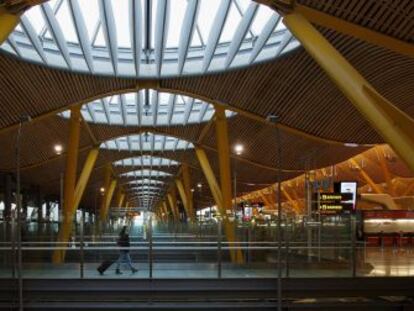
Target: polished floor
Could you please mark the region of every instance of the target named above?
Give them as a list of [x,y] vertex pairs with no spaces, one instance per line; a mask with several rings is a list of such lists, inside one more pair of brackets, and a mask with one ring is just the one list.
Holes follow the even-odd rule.
[[[368,248],[363,252],[359,252],[357,256],[356,275],[365,277],[386,276],[414,276],[414,250],[410,248],[404,249],[387,248],[383,249],[378,248],[372,249]],[[318,262],[318,260],[312,262],[299,264],[291,261],[288,266],[282,265],[282,277],[352,277],[352,264],[347,261],[335,263]],[[152,266],[152,278],[217,278],[219,274],[218,264],[214,262],[208,263],[159,263],[155,261]],[[25,262],[23,272],[23,278],[81,278],[81,266],[77,263],[69,263],[60,265],[31,263]],[[278,276],[278,269],[276,264],[268,263],[257,263],[245,265],[235,265],[224,262],[221,266],[221,277],[226,278],[273,278]],[[97,271],[99,262],[88,262],[83,265],[83,278],[148,278],[150,273],[149,262],[140,262],[133,264],[140,270],[134,274],[126,267],[122,267],[122,275],[115,274],[115,265],[111,266],[102,277]],[[0,271],[0,277],[4,278],[12,275],[12,269],[4,264]]]

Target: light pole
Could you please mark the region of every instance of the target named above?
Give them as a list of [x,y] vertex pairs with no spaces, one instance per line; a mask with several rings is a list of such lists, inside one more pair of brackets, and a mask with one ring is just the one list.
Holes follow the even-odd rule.
[[19,125],[17,133],[15,150],[16,154],[16,199],[17,221],[17,227],[16,225],[17,233],[17,244],[18,248],[17,253],[17,270],[18,284],[19,306],[19,311],[23,311],[23,291],[22,268],[22,261],[21,228],[22,224],[21,215],[22,202],[21,201],[21,178],[20,174],[21,158],[21,148],[20,144],[22,128],[24,123],[32,121],[30,115],[21,115]]
[[[237,202],[237,158],[235,158],[234,161],[234,184],[233,188],[234,194],[234,198],[233,211],[234,217],[236,220]],[[241,144],[236,144],[234,147],[234,151],[237,156],[239,156],[243,153],[244,149],[244,146]]]
[[278,187],[277,196],[277,207],[278,215],[277,224],[278,246],[278,285],[277,287],[278,301],[277,305],[278,305],[277,311],[282,311],[282,284],[281,279],[282,275],[281,262],[282,238],[281,221],[282,212],[281,211],[281,172],[282,174],[281,167],[282,163],[281,150],[282,152],[281,145],[280,133],[279,122],[279,117],[275,115],[269,115],[266,120],[275,125],[276,129],[276,142],[277,146],[276,155],[276,166],[277,174],[276,178]]

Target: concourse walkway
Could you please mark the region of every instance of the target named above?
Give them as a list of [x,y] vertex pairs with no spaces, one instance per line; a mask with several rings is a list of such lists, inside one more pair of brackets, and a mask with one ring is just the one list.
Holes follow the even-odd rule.
[[[157,258],[153,258],[153,262],[142,260],[132,263],[139,271],[133,274],[125,265],[121,266],[121,276],[115,273],[115,263],[101,276],[96,269],[101,262],[86,261],[82,264],[74,263],[55,264],[49,263],[31,263],[27,260],[23,265],[22,275],[24,279],[76,279],[80,278],[89,279],[146,279],[151,278],[162,279],[166,278],[175,279],[254,278],[278,278],[278,264],[260,262],[237,265],[226,262],[220,264],[216,262],[180,262],[172,258],[169,262],[157,262]],[[357,254],[356,273],[355,277],[414,277],[414,250],[410,248],[368,248],[358,249]],[[318,261],[318,258],[313,258],[309,261],[301,261],[291,255],[287,266],[286,259],[282,262],[282,277],[287,278],[323,278],[352,277],[352,264],[348,261],[330,261],[324,260]],[[0,272],[0,278],[9,278],[12,274],[12,269],[1,267]],[[140,252],[132,249],[131,254],[133,261],[136,254]],[[112,253],[112,258],[117,258],[117,253]]]

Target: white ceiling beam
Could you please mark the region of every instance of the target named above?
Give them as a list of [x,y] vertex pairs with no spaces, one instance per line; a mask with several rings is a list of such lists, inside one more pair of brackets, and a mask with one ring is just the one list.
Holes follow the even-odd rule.
[[167,116],[167,124],[170,125],[171,125],[176,101],[176,94],[169,94],[169,100]]
[[142,104],[144,101],[144,92],[139,91],[134,97],[135,97],[135,100],[137,112],[137,117],[138,125],[141,126],[142,124]]
[[92,44],[88,34],[86,25],[83,17],[81,11],[78,0],[69,0],[68,3],[74,25],[84,57],[86,63],[89,69],[92,74],[95,72],[94,67],[92,52]]
[[207,111],[210,106],[211,105],[204,102],[202,102],[202,106],[199,113],[199,122],[200,124],[203,120]]
[[120,99],[119,103],[121,112],[121,114],[123,121],[123,125],[126,126],[127,126],[127,102],[125,94],[121,94],[119,99]]
[[195,100],[194,98],[190,98],[189,101],[185,101],[184,97],[183,99],[186,104],[185,113],[184,111],[183,125],[187,125],[189,120],[189,118],[191,114]]
[[189,47],[191,42],[196,25],[197,16],[198,14],[199,0],[190,0],[187,2],[187,6],[182,27],[181,28],[178,50],[178,74],[182,74]]
[[100,100],[104,113],[106,117],[107,121],[107,122],[110,126],[112,123],[110,116],[109,107],[109,102],[108,98],[104,98]]
[[155,40],[154,45],[155,51],[155,57],[156,75],[159,77],[161,73],[163,57],[164,55],[164,48],[166,40],[168,30],[169,14],[169,10],[170,6],[168,0],[159,0],[157,3],[156,19],[155,24]]
[[232,40],[230,44],[226,59],[225,60],[225,68],[227,69],[230,65],[234,59],[247,33],[256,14],[259,5],[253,2],[249,4],[249,5],[245,13],[236,30]]
[[45,19],[50,32],[55,40],[56,44],[62,55],[62,56],[66,63],[69,69],[72,69],[72,61],[70,58],[69,50],[66,41],[65,37],[53,11],[48,2],[44,2],[40,7],[42,11],[43,16]]
[[130,24],[131,44],[132,50],[132,54],[136,76],[139,76],[140,65],[141,59],[142,43],[143,23],[142,24],[143,16],[141,2],[140,0],[129,0]]
[[153,126],[157,126],[158,112],[159,96],[158,91],[154,90],[150,90],[149,94],[152,94],[151,99],[151,105],[153,117]]
[[88,112],[92,121],[92,122],[96,123],[97,121],[93,105],[94,105],[93,102],[85,105]]
[[115,75],[118,75],[118,47],[116,31],[116,26],[113,13],[111,2],[106,0],[99,0],[100,15],[100,19],[101,18],[104,36],[110,56],[112,67]]
[[281,16],[276,13],[274,13],[269,19],[263,28],[255,43],[250,55],[248,63],[251,64],[253,63],[263,48],[270,37],[281,18]]
[[13,39],[14,34],[12,32],[7,39],[7,42],[19,57],[22,57],[22,55],[18,46],[14,38]]
[[207,71],[209,67],[213,57],[223,29],[231,4],[231,0],[222,0],[220,6],[214,19],[214,22],[211,28],[209,36],[207,40],[207,44],[205,48],[203,60],[202,71],[203,73]]
[[48,62],[41,43],[39,38],[29,20],[24,14],[20,19],[21,25],[32,45],[42,60],[45,64],[48,64]]
[[275,52],[274,57],[278,57],[281,53],[283,50],[289,43],[293,38],[293,37],[289,31],[285,31],[284,35],[283,35],[282,39],[277,47]]

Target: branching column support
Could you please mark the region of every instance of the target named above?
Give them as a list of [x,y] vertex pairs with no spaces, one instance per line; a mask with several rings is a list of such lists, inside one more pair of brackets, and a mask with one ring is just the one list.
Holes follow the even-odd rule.
[[[200,148],[196,147],[196,154],[206,179],[209,185],[210,190],[215,201],[219,211],[222,216],[226,216],[226,206],[224,203],[223,196],[219,185],[216,179],[213,171],[209,162],[206,154],[204,150]],[[236,242],[235,229],[235,224],[230,222],[226,219],[224,219],[224,226],[226,237],[229,242]],[[233,262],[241,263],[243,262],[243,258],[240,248],[230,250],[230,255]]]
[[194,209],[193,194],[191,190],[191,180],[190,169],[188,165],[189,164],[183,163],[181,167],[182,169],[183,182],[184,190],[186,194],[188,201],[188,216],[194,223],[196,220],[196,214]]
[[189,197],[188,197],[186,192],[185,191],[183,183],[180,179],[176,179],[175,182],[177,188],[180,196],[183,203],[183,205],[187,215],[187,217],[190,217],[191,212],[189,209]]
[[125,194],[121,189],[119,195],[118,199],[117,204],[118,207],[122,207],[124,203],[125,199]]
[[177,198],[176,193],[175,186],[173,185],[167,195],[168,202],[169,202],[172,213],[173,214],[174,222],[179,222],[179,214],[177,206]]
[[349,160],[352,165],[358,168],[361,175],[367,183],[373,190],[377,194],[385,192],[372,180],[372,179],[364,169],[358,164],[356,160],[352,158],[352,159]]
[[292,206],[294,210],[298,213],[300,213],[300,208],[297,202],[298,201],[295,201],[285,188],[286,187],[281,186],[282,192],[287,199],[288,201]]
[[387,186],[387,191],[391,196],[395,196],[395,192],[394,185],[392,180],[392,176],[387,163],[387,160],[384,153],[380,149],[384,147],[375,147],[377,154],[381,167]]
[[0,45],[7,39],[10,34],[15,28],[20,21],[20,17],[24,12],[26,10],[35,5],[40,4],[48,0],[20,0],[18,1],[1,1],[2,5],[0,8]]
[[117,180],[115,179],[111,179],[109,185],[109,187],[105,189],[105,194],[102,207],[103,207],[101,211],[100,212],[100,219],[103,224],[106,221],[108,214],[109,209],[111,204],[114,192],[117,184]]
[[[67,148],[66,163],[64,186],[64,191],[63,214],[64,217],[62,226],[59,231],[57,241],[62,242],[68,242],[72,229],[73,216],[75,212],[74,208],[75,200],[75,189],[79,146],[80,130],[81,119],[80,110],[80,106],[71,109],[71,114],[69,124],[69,140]],[[60,263],[64,261],[65,254],[65,250],[56,250],[53,255],[52,259],[54,263]]]
[[284,22],[291,32],[302,44],[307,51],[322,68],[343,93],[371,125],[395,151],[414,173],[414,170],[414,124],[414,120],[380,95],[338,51],[314,28],[310,22],[299,13],[294,12],[284,16]]
[[220,181],[221,189],[223,197],[223,201],[225,212],[222,216],[225,216],[227,211],[232,211],[232,191],[231,176],[230,153],[230,149],[229,144],[228,133],[227,120],[225,114],[225,109],[221,107],[215,107],[215,117],[216,115],[215,124],[216,132],[217,148],[219,160],[220,177]]
[[164,201],[162,203],[163,209],[167,216],[167,217],[168,222],[170,218],[170,214],[167,203],[168,202]]
[[16,14],[10,13],[5,9],[0,7],[0,45],[7,39],[10,34],[15,28],[19,22],[20,20],[20,14],[18,13]]

